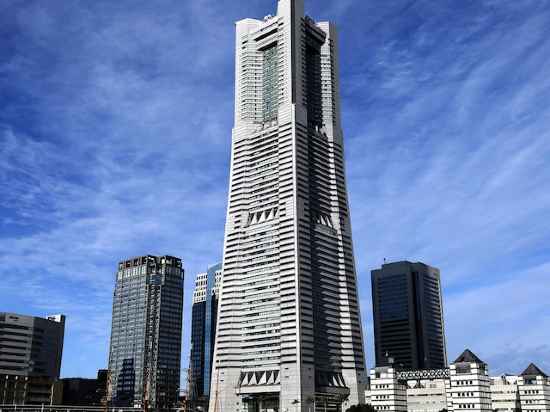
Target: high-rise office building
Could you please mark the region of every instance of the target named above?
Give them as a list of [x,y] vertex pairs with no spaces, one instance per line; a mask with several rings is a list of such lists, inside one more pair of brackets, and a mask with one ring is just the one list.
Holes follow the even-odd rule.
[[373,302],[376,366],[386,366],[392,364],[397,368],[406,369],[437,369],[446,368],[447,362],[440,277],[439,270],[424,264],[404,261],[382,265],[382,269],[372,270],[372,298]]
[[54,315],[42,318],[11,313],[0,312],[0,404],[41,404],[50,402],[53,381],[59,378],[60,372],[64,338],[65,320],[65,315]]
[[338,63],[338,42],[335,27],[329,23],[317,23],[305,16],[303,0],[279,0],[277,14],[260,20],[246,19],[236,23],[236,85],[235,122],[232,139],[231,174],[223,260],[223,274],[210,398],[210,411],[293,411],[332,410],[363,402],[366,376],[362,333],[344,167],[343,138],[341,127]]
[[177,401],[180,377],[181,345],[183,298],[183,279],[184,273],[181,259],[169,256],[156,257],[148,255],[120,262],[116,276],[116,285],[114,293],[112,326],[109,361],[110,384],[108,398],[112,405],[160,408],[172,407]]
[[216,329],[219,284],[221,280],[222,268],[221,263],[208,268],[207,272],[198,274],[195,283],[195,288],[193,296],[191,342],[191,346],[189,375],[189,400],[193,402],[197,405],[207,406],[210,390],[212,362]]

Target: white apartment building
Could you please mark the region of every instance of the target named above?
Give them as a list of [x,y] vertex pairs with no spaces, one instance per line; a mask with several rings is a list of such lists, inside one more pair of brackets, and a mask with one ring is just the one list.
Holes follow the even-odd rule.
[[518,377],[511,375],[505,375],[497,377],[492,377],[490,389],[491,391],[491,396],[492,408],[494,412],[516,412],[521,408],[518,385]]
[[407,412],[407,385],[399,380],[397,371],[391,367],[379,367],[371,370],[370,375],[370,402],[376,411],[391,412]]
[[450,365],[450,384],[451,382],[450,395],[454,411],[466,410],[476,412],[491,412],[490,380],[487,365],[468,349]]
[[304,15],[304,0],[278,0],[277,15],[259,19],[245,19],[236,23],[236,65],[235,116],[232,143],[230,185],[223,257],[223,280],[221,285],[209,411],[270,411],[289,412],[345,409],[354,404],[363,403],[366,375],[362,333],[344,166],[344,153],[340,109],[338,41],[335,26],[328,22],[318,23]]
[[550,412],[550,380],[547,375],[543,372],[534,364],[530,364],[522,374],[518,378],[518,386],[521,405],[521,410],[525,412]]
[[436,379],[434,380],[430,380],[408,381],[406,393],[407,405],[407,410],[410,412],[439,412],[444,409],[448,409],[447,398],[447,392],[449,388],[449,381],[444,379]]
[[365,392],[366,399],[370,399],[370,404],[378,411],[439,412],[445,409],[450,412],[470,411],[479,412],[550,412],[550,378],[533,363],[519,376],[507,375],[489,378],[487,365],[467,349],[448,369],[411,371],[407,370],[398,370],[388,367],[371,369],[370,390]]

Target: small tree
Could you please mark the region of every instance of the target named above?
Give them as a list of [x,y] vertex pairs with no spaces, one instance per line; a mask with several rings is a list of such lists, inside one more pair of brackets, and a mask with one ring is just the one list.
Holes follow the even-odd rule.
[[365,404],[361,405],[354,405],[347,409],[346,412],[376,412],[375,408],[371,405],[369,404]]

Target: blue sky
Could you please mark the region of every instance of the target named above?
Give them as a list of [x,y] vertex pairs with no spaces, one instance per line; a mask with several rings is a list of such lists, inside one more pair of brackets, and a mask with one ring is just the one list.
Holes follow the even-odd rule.
[[[182,256],[186,269],[186,308],[183,367],[187,366],[191,294],[194,275],[221,258],[226,203],[233,108],[234,20],[274,13],[276,0],[110,1],[78,2],[3,0],[0,4],[0,310],[41,315],[62,312],[68,316],[62,376],[91,376],[107,363],[115,263],[126,257],[150,253]],[[491,365],[491,374],[520,372],[531,360],[550,373],[550,2],[538,0],[368,0],[308,1],[305,8],[316,20],[334,20],[340,28],[343,109],[347,171],[368,365],[373,366],[370,270],[388,260],[418,260],[440,267],[442,274],[449,358],[453,359],[467,346]]]

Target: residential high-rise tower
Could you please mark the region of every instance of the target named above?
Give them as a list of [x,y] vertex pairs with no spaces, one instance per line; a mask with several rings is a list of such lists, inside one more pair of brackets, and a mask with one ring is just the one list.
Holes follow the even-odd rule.
[[183,298],[183,273],[182,262],[179,258],[168,256],[157,257],[148,255],[120,262],[118,268],[113,303],[113,311],[109,363],[110,380],[108,398],[114,406],[147,407],[162,409],[173,407],[177,401],[180,377],[181,345]]
[[372,270],[372,296],[373,302],[376,366],[386,366],[392,364],[398,369],[441,369],[447,367],[447,362],[441,289],[439,270],[422,263],[414,263],[403,261],[382,265],[382,269]]
[[304,14],[303,0],[279,0],[277,14],[260,20],[246,19],[236,23],[236,73],[235,122],[232,139],[231,174],[223,260],[223,271],[210,399],[210,411],[295,411],[332,410],[363,402],[366,377],[363,342],[345,177],[340,107],[337,33],[333,24],[315,22]]
[[191,342],[189,377],[189,399],[193,404],[198,406],[207,403],[209,396],[211,379],[212,361],[214,349],[214,341],[216,332],[216,328],[219,284],[221,280],[221,263],[208,268],[207,272],[198,274],[196,278],[194,294],[193,294]]

